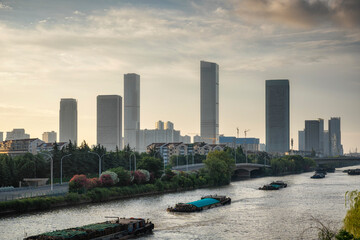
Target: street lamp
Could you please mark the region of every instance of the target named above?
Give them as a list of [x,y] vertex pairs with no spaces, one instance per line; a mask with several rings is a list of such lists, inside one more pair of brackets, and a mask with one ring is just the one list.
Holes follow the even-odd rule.
[[102,172],[101,167],[101,160],[103,156],[110,154],[111,153],[106,153],[100,156],[98,153],[94,152],[88,151],[88,153],[94,154],[98,156],[99,160],[99,179],[101,175],[101,170]]
[[131,173],[131,156],[134,156],[134,171],[136,171],[136,156],[134,152],[132,152],[129,157],[129,161],[130,171]]
[[47,156],[51,159],[51,168],[50,166],[51,170],[51,191],[53,191],[53,159],[51,155],[51,154],[43,152],[40,152],[40,154],[43,154]]
[[60,183],[62,186],[62,167],[63,159],[73,154],[67,154],[69,155],[65,155],[61,158],[60,165],[61,163],[60,170]]

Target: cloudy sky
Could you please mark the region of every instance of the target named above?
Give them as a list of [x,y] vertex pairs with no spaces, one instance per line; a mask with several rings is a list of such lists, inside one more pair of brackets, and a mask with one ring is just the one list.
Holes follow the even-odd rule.
[[360,0],[185,0],[76,0],[0,0],[0,131],[9,131],[15,128],[23,128],[34,137],[41,137],[42,132],[54,130],[58,132],[59,104],[61,98],[78,98],[79,141],[85,140],[91,144],[96,143],[96,96],[100,94],[123,94],[123,74],[133,72],[141,74],[141,128],[153,128],[156,120],[172,121],[183,134],[200,132],[200,59],[215,62],[220,65],[220,133],[227,135],[235,135],[237,126],[240,130],[251,129],[247,136],[258,137],[265,143],[265,79],[290,79],[291,119],[291,136],[297,149],[298,130],[304,129],[304,120],[324,118],[326,122],[331,117],[341,117],[342,139],[345,152],[360,147]]

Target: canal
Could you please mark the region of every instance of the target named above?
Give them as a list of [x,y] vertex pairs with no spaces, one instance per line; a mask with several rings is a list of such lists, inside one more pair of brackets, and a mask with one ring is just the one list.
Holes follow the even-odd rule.
[[[325,179],[311,179],[310,176],[314,173],[307,173],[278,177],[272,177],[260,178],[243,181],[233,182],[228,186],[217,188],[205,189],[133,199],[86,205],[37,213],[31,213],[14,217],[0,218],[0,239],[21,239],[26,235],[34,235],[39,233],[104,221],[104,216],[137,217],[149,218],[155,225],[154,233],[141,239],[318,239],[316,230],[310,228],[316,226],[313,217],[334,228],[340,228],[346,212],[344,201],[345,191],[360,190],[360,176],[351,176],[341,171],[344,169],[337,169],[335,173],[328,173]],[[187,202],[199,199],[201,196],[214,193],[230,196],[233,201],[231,205],[212,209],[203,212],[186,214],[182,213],[166,213],[166,208],[179,202]],[[288,183],[288,187],[277,191],[262,191],[257,188],[274,180],[282,180]]]

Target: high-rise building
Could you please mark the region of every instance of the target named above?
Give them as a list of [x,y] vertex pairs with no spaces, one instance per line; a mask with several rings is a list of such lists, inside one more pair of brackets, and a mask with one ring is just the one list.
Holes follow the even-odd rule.
[[193,143],[200,142],[202,141],[202,139],[199,135],[195,135],[194,137],[193,135]]
[[320,153],[324,154],[324,120],[320,118],[318,119],[319,123],[319,151]]
[[289,117],[290,113],[290,101],[289,80],[266,80],[266,147],[268,152],[275,153],[283,153],[289,151],[290,129]]
[[207,143],[214,143],[218,142],[219,134],[219,68],[218,64],[204,61],[201,61],[200,66],[201,69],[200,74],[201,90],[200,94],[201,102],[200,101],[201,109],[201,114],[200,118],[201,124],[200,129],[200,133],[202,140]]
[[118,95],[98,95],[97,98],[97,143],[105,147],[109,151],[115,151],[117,146],[121,150],[122,142],[122,97]]
[[155,125],[155,129],[160,130],[164,130],[164,122],[160,120],[156,122]]
[[77,101],[76,99],[68,98],[64,98],[60,100],[60,105],[59,124],[60,142],[67,142],[71,141],[72,143],[76,143],[77,141]]
[[318,120],[306,120],[305,123],[305,151],[312,151],[319,152],[320,150],[320,121]]
[[6,133],[6,140],[15,140],[26,139],[30,139],[30,135],[25,133],[25,129],[13,129],[13,131],[9,132]]
[[124,74],[124,135],[125,145],[129,145],[133,149],[138,150],[139,148],[140,114],[140,76],[134,73]]
[[0,142],[4,141],[3,140],[3,132],[0,132]]
[[174,129],[174,124],[172,122],[168,121],[166,122],[165,123],[165,129],[169,129],[170,130]]
[[46,143],[53,143],[57,141],[57,133],[54,131],[50,131],[52,132],[44,132],[42,135],[42,140]]
[[305,151],[305,132],[303,129],[302,131],[298,131],[298,150],[301,151]]
[[329,142],[329,151],[331,156],[335,156],[342,155],[343,153],[341,142],[341,132],[340,121],[340,117],[336,118],[331,118],[328,122]]

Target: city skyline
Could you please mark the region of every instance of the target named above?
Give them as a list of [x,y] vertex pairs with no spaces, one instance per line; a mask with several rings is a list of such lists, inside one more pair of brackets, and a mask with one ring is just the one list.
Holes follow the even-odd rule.
[[[304,129],[304,120],[322,118],[341,117],[341,138],[345,153],[360,147],[360,127],[357,123],[360,118],[359,44],[360,34],[358,17],[347,4],[335,7],[320,0],[320,5],[329,10],[327,15],[316,12],[316,7],[308,2],[308,8],[286,2],[280,7],[274,0],[273,7],[267,11],[262,4],[270,4],[269,1],[228,1],[194,2],[154,1],[153,5],[144,1],[115,3],[86,3],[82,2],[63,4],[58,0],[45,5],[38,1],[28,4],[24,1],[0,1],[0,35],[3,42],[0,69],[0,81],[2,85],[0,92],[0,131],[4,132],[23,127],[33,137],[40,137],[45,130],[58,131],[58,101],[62,98],[74,98],[78,100],[78,141],[86,140],[90,144],[96,143],[96,96],[102,94],[121,94],[123,90],[122,75],[129,72],[135,72],[142,76],[141,97],[141,129],[150,128],[157,119],[167,119],[175,123],[183,133],[200,132],[199,69],[198,64],[200,60],[216,62],[220,67],[219,133],[228,136],[235,136],[237,126],[242,134],[244,129],[250,129],[247,137],[258,137],[265,143],[265,80],[283,78],[290,79],[290,136],[297,147],[298,131]],[[341,10],[345,13],[342,18],[338,16]]]

